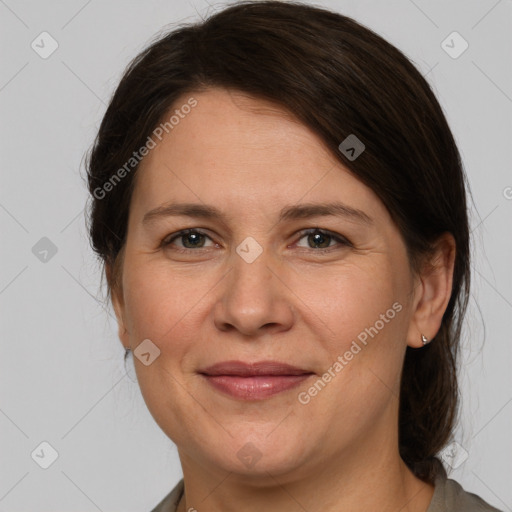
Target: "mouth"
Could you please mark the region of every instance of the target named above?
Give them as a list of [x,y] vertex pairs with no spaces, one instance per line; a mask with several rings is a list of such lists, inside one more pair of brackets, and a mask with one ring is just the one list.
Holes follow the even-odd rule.
[[261,400],[294,388],[315,374],[309,370],[276,361],[261,361],[253,363],[245,363],[241,361],[225,361],[206,368],[199,371],[212,388],[234,398],[245,400]]

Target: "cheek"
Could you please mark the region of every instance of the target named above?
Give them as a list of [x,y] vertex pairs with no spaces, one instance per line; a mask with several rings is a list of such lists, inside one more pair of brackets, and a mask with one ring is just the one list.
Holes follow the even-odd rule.
[[[327,336],[321,337],[324,353],[324,373],[308,388],[302,388],[301,401],[310,417],[325,417],[330,418],[325,422],[326,434],[333,428],[338,432],[341,444],[360,435],[368,435],[386,412],[395,409],[399,392],[400,376],[405,348],[404,335],[406,307],[401,303],[389,274],[375,273],[369,269],[353,268],[330,278],[323,295],[316,290],[310,297],[315,299],[310,302],[311,312],[307,313],[310,322],[314,322],[314,333],[324,332]],[[319,348],[311,346],[310,351]]]
[[[298,274],[290,286],[304,305],[302,309],[305,315],[326,332],[327,339],[331,340],[332,348],[343,350],[349,346],[352,340],[359,338],[364,341],[366,331],[377,324],[377,331],[387,331],[397,315],[393,305],[399,298],[391,270],[384,260],[378,266],[369,261],[365,264],[337,266]],[[383,321],[380,315],[384,315]]]
[[145,402],[154,419],[173,441],[178,441],[180,435],[184,435],[180,421],[186,421],[188,425],[201,424],[201,410],[190,406],[190,394],[186,388],[182,366],[200,333],[198,329],[202,324],[200,316],[204,314],[201,301],[206,291],[212,287],[204,277],[194,277],[165,268],[156,262],[141,263],[138,267],[132,266],[128,260],[125,264],[125,277],[123,281],[127,320],[134,348],[145,339],[150,339],[161,350],[159,355],[148,367],[134,359],[138,382]]
[[194,309],[200,309],[200,301],[206,290],[212,287],[208,282],[206,275],[201,272],[201,277],[182,274],[162,265],[145,262],[136,268],[126,265],[126,279],[124,283],[126,311],[130,328],[130,336],[134,339],[143,339],[148,338],[155,341],[156,345],[161,345],[167,338],[174,337],[174,333],[182,329],[182,324],[186,323],[189,315],[193,315]]
[[392,267],[383,258],[379,265],[367,265],[349,266],[333,271],[331,275],[323,275],[325,286],[319,287],[320,281],[311,275],[295,283],[297,294],[304,298],[306,321],[315,326],[310,329],[326,335],[318,337],[323,342],[325,372],[329,372],[333,379],[324,374],[329,383],[325,398],[339,404],[343,402],[347,410],[358,410],[357,403],[376,403],[398,390],[399,379],[405,346],[405,335],[407,323],[407,315]]

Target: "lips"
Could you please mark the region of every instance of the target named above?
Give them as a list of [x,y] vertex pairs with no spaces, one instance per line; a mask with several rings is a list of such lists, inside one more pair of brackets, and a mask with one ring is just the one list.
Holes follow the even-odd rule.
[[198,371],[214,389],[232,397],[245,400],[261,400],[291,389],[297,386],[305,380],[315,374],[311,371],[276,361],[262,361],[251,363],[247,363],[240,361],[224,361]]
[[252,363],[247,363],[240,361],[225,361],[213,365],[204,369],[199,372],[207,375],[214,376],[222,375],[241,376],[282,375],[294,376],[312,373],[311,371],[299,368],[288,364],[275,361],[263,361]]

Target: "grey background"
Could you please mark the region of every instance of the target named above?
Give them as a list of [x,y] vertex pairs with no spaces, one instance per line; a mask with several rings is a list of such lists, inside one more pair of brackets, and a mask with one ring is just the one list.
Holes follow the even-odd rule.
[[[81,175],[83,154],[91,144],[108,101],[127,63],[161,30],[213,13],[229,2],[179,1],[33,1],[0,0],[1,65],[0,70],[1,187],[0,192],[1,262],[0,266],[1,392],[0,417],[0,511],[149,511],[182,476],[176,449],[151,418],[137,386],[124,371],[123,355],[111,309],[102,304],[99,267],[87,242],[83,208],[88,195]],[[413,60],[432,85],[452,127],[466,167],[475,202],[470,211],[474,240],[473,287],[462,354],[461,380],[463,403],[461,422],[454,438],[460,446],[453,462],[451,477],[502,510],[512,510],[512,375],[510,371],[512,347],[512,235],[512,175],[509,156],[512,140],[511,1],[342,0],[317,2],[352,17],[381,34]],[[455,30],[469,43],[469,48],[455,60],[440,45]],[[44,60],[30,45],[45,30],[59,43],[56,51]],[[58,452],[58,459],[46,470],[37,463],[50,456],[44,440]],[[49,246],[48,238],[58,251],[53,255]]]

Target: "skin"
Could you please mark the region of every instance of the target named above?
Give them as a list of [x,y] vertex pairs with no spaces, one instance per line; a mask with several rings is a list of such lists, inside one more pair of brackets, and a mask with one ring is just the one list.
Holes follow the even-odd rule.
[[[401,368],[407,345],[421,350],[421,332],[431,339],[437,332],[450,297],[455,249],[451,234],[440,237],[432,268],[415,275],[411,269],[402,237],[380,199],[335,159],[313,132],[271,103],[219,88],[182,96],[173,108],[183,105],[192,95],[199,103],[144,159],[139,169],[131,204],[121,277],[112,297],[123,345],[133,350],[147,338],[160,349],[160,355],[147,367],[134,357],[141,392],[155,421],[177,446],[187,489],[179,510],[238,511],[426,511],[435,488],[417,479],[401,460],[398,449],[398,398]],[[259,401],[240,401],[217,392],[197,372],[202,367],[230,359],[249,361],[273,359],[307,369],[317,374],[296,388]],[[397,302],[403,307],[306,405],[299,402],[297,393],[308,390],[351,345],[360,333],[380,319]],[[322,216],[278,222],[278,213],[287,205],[340,201],[369,215],[371,224],[340,216]],[[224,220],[178,216],[161,217],[146,225],[141,221],[147,212],[162,205],[182,202],[213,205],[222,210]],[[264,250],[251,264],[241,258],[235,249],[250,235]],[[175,233],[192,227],[206,234],[195,247],[191,237],[178,237],[167,247],[161,243]],[[318,228],[348,239],[350,246],[328,237],[318,242],[300,230]],[[249,441],[260,459],[250,468],[236,454]]]

